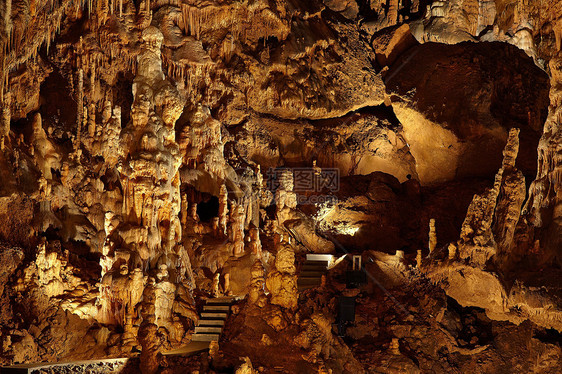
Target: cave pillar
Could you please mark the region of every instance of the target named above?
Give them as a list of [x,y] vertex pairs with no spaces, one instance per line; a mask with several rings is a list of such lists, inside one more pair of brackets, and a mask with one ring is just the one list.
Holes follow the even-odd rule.
[[220,188],[219,197],[219,228],[222,234],[222,235],[226,236],[227,232],[228,212],[228,192],[225,184],[222,184]]
[[84,110],[84,103],[83,105],[84,97],[84,89],[83,84],[84,72],[81,67],[78,71],[78,82],[77,105],[77,118],[76,122],[77,128],[76,137],[74,147],[75,152],[80,148],[81,142],[81,138],[82,126],[84,119],[83,120]]
[[7,92],[4,97],[0,122],[0,141],[2,144],[2,150],[4,147],[7,138],[9,140],[10,125],[11,119],[11,108],[10,110],[11,102],[11,93]]

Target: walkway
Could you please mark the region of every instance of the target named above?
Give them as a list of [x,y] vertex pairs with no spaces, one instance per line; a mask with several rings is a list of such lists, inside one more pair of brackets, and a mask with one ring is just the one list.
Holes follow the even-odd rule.
[[334,255],[324,254],[307,254],[305,262],[302,266],[298,277],[297,284],[298,290],[300,291],[320,286],[322,275],[326,274],[329,267],[333,260]]
[[221,297],[215,298],[207,299],[195,328],[195,332],[192,337],[192,341],[186,345],[163,353],[163,355],[176,355],[187,356],[201,352],[208,349],[211,341],[218,341],[223,330],[227,318],[230,313],[232,304],[237,300],[235,297]]

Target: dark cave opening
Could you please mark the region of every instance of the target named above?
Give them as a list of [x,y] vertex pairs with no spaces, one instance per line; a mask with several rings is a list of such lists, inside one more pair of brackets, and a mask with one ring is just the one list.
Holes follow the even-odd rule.
[[204,200],[198,203],[197,208],[197,213],[201,221],[206,222],[211,221],[214,217],[218,217],[219,209],[219,202],[218,197],[214,196],[207,196]]
[[542,342],[549,344],[560,344],[562,341],[562,333],[559,332],[554,329],[538,329],[536,330],[535,330],[533,335],[534,337]]
[[[51,125],[53,129],[53,139],[60,141],[68,141],[69,132],[75,131],[76,119],[77,113],[75,99],[66,79],[58,69],[55,69],[45,80],[42,84],[40,90],[40,111],[43,122],[43,126],[46,130]],[[68,103],[69,105],[60,106],[59,103]]]

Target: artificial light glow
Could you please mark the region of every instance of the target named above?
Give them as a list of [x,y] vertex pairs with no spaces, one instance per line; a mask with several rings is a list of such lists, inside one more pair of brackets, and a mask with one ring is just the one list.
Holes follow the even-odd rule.
[[360,227],[355,226],[351,226],[347,224],[340,224],[334,227],[335,231],[339,234],[351,236],[353,236],[359,231]]

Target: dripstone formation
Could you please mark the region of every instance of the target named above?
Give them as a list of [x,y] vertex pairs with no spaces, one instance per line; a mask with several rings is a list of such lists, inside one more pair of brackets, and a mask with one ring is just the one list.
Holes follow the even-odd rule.
[[0,0],[0,365],[52,362],[64,371],[143,373],[389,373],[496,372],[500,367],[511,372],[559,373],[562,362],[562,295],[560,291],[562,251],[562,1],[449,0],[445,1],[263,0]]

